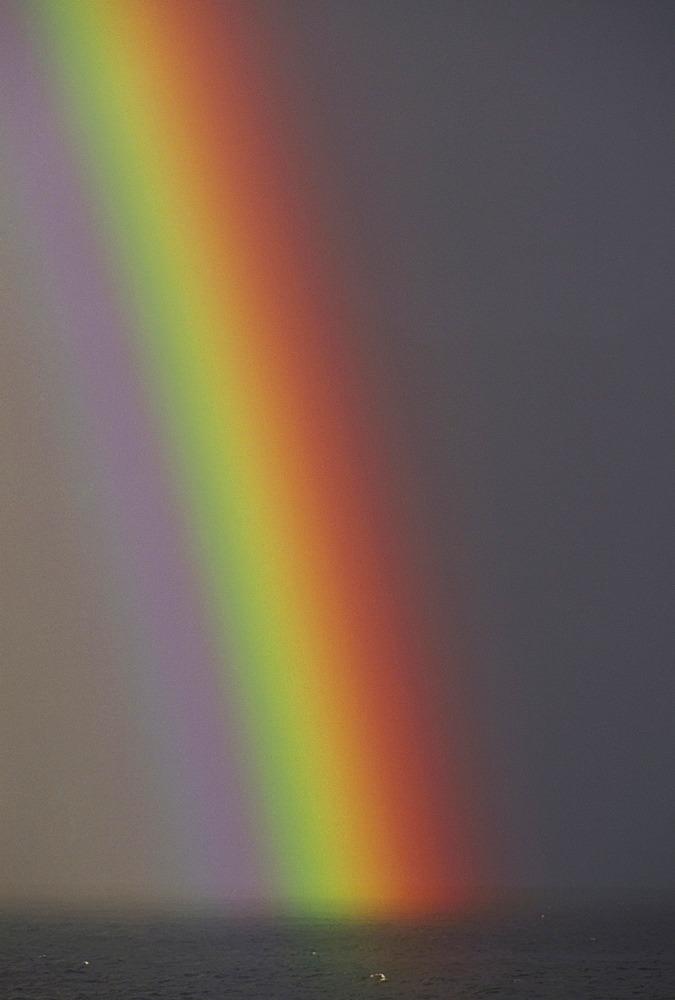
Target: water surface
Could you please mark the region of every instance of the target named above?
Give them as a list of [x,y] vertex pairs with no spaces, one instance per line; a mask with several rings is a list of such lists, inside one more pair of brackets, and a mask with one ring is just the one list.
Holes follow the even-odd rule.
[[599,902],[552,902],[544,898],[456,919],[422,923],[349,924],[331,921],[233,920],[209,914],[172,916],[42,913],[5,914],[0,921],[0,996],[5,1000],[187,1000],[255,1000],[355,1000],[360,997],[399,998],[403,1000],[449,1000],[455,998],[559,998],[563,1000],[621,1000],[640,996],[652,1000],[673,1000],[675,992],[675,899],[642,899],[623,897]]

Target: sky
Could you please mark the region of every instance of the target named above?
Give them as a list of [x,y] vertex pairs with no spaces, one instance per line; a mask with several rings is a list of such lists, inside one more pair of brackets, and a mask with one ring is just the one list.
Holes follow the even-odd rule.
[[[298,138],[348,281],[372,319],[363,326],[360,347],[369,385],[391,433],[422,560],[433,582],[426,594],[438,642],[451,654],[461,640],[480,771],[489,775],[491,836],[503,885],[585,888],[674,888],[675,799],[673,788],[672,459],[673,16],[662,3],[294,2],[271,0],[254,5],[258,29],[282,66]],[[20,258],[3,253],[1,367],[11,373],[3,389],[0,443],[9,486],[2,504],[4,782],[7,802],[1,846],[10,896],[44,877],[66,841],[90,864],[152,887],[171,863],[150,841],[161,805],[144,803],[131,755],[134,722],[125,706],[126,678],[98,697],[125,657],[126,633],[75,527],[88,474],[72,433],[62,374],[47,337],[28,333]],[[94,664],[87,684],[67,666],[75,657]],[[12,243],[13,210],[5,208],[2,221]],[[110,796],[111,773],[124,776]],[[68,736],[77,719],[78,743]]]
[[299,59],[297,83],[310,107],[322,160],[334,171],[362,249],[365,273],[385,317],[386,334],[372,346],[372,362],[415,475],[415,494],[441,583],[438,612],[451,622],[459,566],[473,640],[472,663],[484,719],[484,750],[499,779],[510,873],[527,884],[583,887],[672,886],[674,821],[672,720],[675,689],[672,621],[673,351],[673,18],[665,3],[405,3],[280,5],[275,16],[279,33]]

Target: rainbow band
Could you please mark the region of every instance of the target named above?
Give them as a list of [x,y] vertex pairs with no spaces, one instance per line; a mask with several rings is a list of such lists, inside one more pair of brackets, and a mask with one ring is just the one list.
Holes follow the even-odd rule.
[[[90,331],[82,366],[107,373],[90,404],[99,415],[99,439],[117,462],[110,479],[128,488],[112,505],[129,524],[138,597],[152,620],[153,687],[164,684],[182,704],[171,768],[190,768],[174,812],[194,815],[176,836],[190,842],[207,813],[206,830],[197,840],[202,861],[186,870],[186,881],[207,884],[226,861],[225,841],[247,837],[230,815],[247,813],[259,891],[299,912],[371,913],[427,912],[456,903],[476,873],[465,827],[465,805],[445,782],[433,741],[433,722],[420,683],[420,666],[429,656],[404,554],[395,539],[395,498],[378,472],[376,423],[345,336],[354,320],[332,284],[330,263],[294,190],[299,168],[284,151],[285,135],[240,5],[176,0],[100,0],[96,3],[45,1],[27,7],[33,36],[54,61],[62,113],[84,171],[79,182],[94,231],[99,270],[88,283],[97,290],[83,301],[73,278],[68,296],[72,309],[88,312],[78,328]],[[232,729],[248,760],[232,773]],[[239,787],[241,779],[257,788],[255,807]]]

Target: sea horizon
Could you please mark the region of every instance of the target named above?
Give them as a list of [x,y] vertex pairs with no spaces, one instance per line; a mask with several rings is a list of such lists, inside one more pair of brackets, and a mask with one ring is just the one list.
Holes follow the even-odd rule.
[[283,1000],[356,998],[376,987],[380,996],[410,1000],[444,1000],[448,997],[483,997],[603,1000],[643,996],[656,1000],[672,998],[672,971],[675,966],[675,892],[667,890],[609,890],[592,892],[566,889],[508,892],[481,908],[429,919],[364,919],[277,914],[230,913],[212,906],[148,908],[38,906],[4,909],[0,915],[3,975],[8,1000],[72,1000],[76,997],[114,1000],[150,998],[204,1000],[271,998]]

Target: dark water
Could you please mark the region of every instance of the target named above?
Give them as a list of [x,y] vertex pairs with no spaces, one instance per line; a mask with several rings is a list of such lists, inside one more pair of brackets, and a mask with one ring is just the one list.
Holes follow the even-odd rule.
[[0,997],[4,1000],[86,1000],[123,998],[277,1000],[343,1000],[365,997],[435,1000],[455,998],[541,998],[617,1000],[641,996],[650,1000],[675,1000],[675,900],[616,900],[593,904],[532,902],[456,920],[422,924],[349,925],[326,922],[228,921],[210,916],[173,918],[43,915],[4,916],[0,922]]

